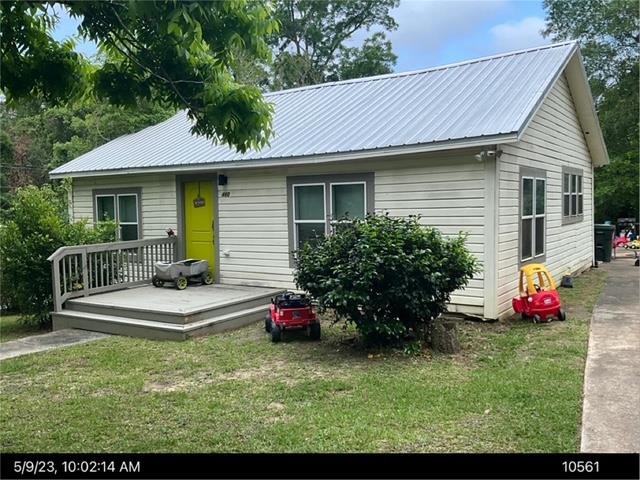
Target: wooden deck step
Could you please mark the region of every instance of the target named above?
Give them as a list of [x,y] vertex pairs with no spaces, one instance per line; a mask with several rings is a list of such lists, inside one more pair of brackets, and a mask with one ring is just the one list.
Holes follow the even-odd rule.
[[265,304],[261,304],[208,318],[198,320],[183,324],[142,319],[121,316],[70,310],[65,310],[53,313],[53,329],[74,328],[144,338],[171,340],[183,340],[192,337],[210,334],[241,327],[255,322],[264,318],[267,308]]
[[240,310],[245,310],[260,306],[265,313],[274,294],[273,290],[233,299],[223,302],[213,303],[203,307],[181,311],[171,311],[163,310],[157,307],[145,306],[118,305],[111,303],[101,303],[97,301],[89,303],[80,299],[66,301],[64,312],[71,312],[120,317],[138,320],[146,320],[152,322],[181,325],[192,324],[215,317],[225,316]]

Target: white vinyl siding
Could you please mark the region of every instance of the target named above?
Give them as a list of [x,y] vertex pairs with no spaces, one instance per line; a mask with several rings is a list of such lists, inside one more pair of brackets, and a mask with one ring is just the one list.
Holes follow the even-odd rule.
[[[473,158],[473,153],[420,156],[412,159],[394,159],[300,167],[276,170],[228,171],[229,184],[219,188],[220,279],[222,283],[295,288],[290,264],[287,222],[287,176],[375,172],[374,206],[377,212],[387,211],[394,216],[422,215],[421,224],[438,227],[445,235],[455,235],[460,231],[469,232],[468,247],[479,260],[483,261],[484,201],[484,165]],[[453,293],[451,310],[483,314],[483,274],[479,273],[471,282],[467,289]],[[229,196],[221,196],[225,190]]]
[[[375,208],[377,212],[387,212],[393,216],[421,215],[420,224],[436,227],[445,235],[455,235],[462,231],[468,233],[467,246],[480,262],[484,262],[484,225],[485,221],[484,208],[484,163],[478,162],[471,153],[456,155],[450,154],[441,159],[431,159],[403,167],[393,165],[393,162],[387,162],[388,168],[376,170],[375,181]],[[483,279],[485,273],[478,273],[470,282],[466,289],[452,293],[450,310],[482,315],[484,303]]]
[[[220,261],[220,282],[230,284],[294,288],[289,260],[289,245],[287,219],[286,175],[275,170],[248,171],[228,172],[228,185],[218,187],[218,222]],[[224,192],[228,192],[228,196],[223,196]]]
[[[558,284],[564,273],[583,270],[591,266],[593,255],[593,232],[592,199],[593,176],[592,162],[565,77],[561,75],[518,143],[500,145],[503,153],[498,162],[499,213],[498,217],[498,314],[508,314],[511,310],[511,298],[517,294],[517,282],[519,266],[519,252],[518,223],[519,219],[518,200],[520,193],[520,167],[539,169],[546,171],[546,201],[545,264]],[[582,222],[563,226],[563,166],[583,171],[582,187],[584,216]]]
[[86,219],[90,222],[94,222],[93,190],[101,190],[131,188],[141,188],[140,209],[142,217],[136,220],[141,223],[142,231],[140,238],[150,238],[165,237],[167,228],[172,228],[178,235],[177,213],[175,183],[175,176],[171,174],[159,175],[137,174],[135,175],[122,175],[106,177],[74,178],[72,184],[72,194],[73,204],[71,209],[74,220]]

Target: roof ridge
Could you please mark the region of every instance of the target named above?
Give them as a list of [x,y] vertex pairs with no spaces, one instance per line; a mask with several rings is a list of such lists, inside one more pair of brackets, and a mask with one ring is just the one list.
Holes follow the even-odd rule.
[[537,51],[560,47],[579,43],[575,40],[570,40],[541,46],[505,52],[488,56],[480,57],[462,61],[421,69],[403,72],[399,72],[359,78],[329,82],[263,93],[263,96],[268,97],[304,91],[354,83],[362,83],[422,74],[435,71],[448,69],[471,64],[476,63]]

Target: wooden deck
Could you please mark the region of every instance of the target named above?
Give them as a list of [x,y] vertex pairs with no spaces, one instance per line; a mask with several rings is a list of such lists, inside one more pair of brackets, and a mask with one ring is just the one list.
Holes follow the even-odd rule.
[[74,328],[116,334],[155,339],[182,340],[195,336],[205,335],[239,327],[264,319],[271,298],[282,290],[269,288],[215,284],[207,286],[194,284],[181,291],[169,286],[158,288],[148,285],[139,286],[120,290],[67,300],[61,310],[53,313],[53,329]]

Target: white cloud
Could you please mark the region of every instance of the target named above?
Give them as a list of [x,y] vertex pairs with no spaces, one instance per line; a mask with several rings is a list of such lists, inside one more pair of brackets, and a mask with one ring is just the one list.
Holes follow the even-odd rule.
[[541,33],[545,26],[545,22],[542,18],[536,17],[527,17],[522,20],[504,23],[493,26],[490,30],[490,33],[493,38],[494,51],[498,52],[528,48],[543,45],[550,43],[549,39],[544,38]]
[[[465,59],[474,56],[456,52],[452,61],[446,52],[464,43],[466,38],[470,37],[480,29],[486,29],[490,23],[508,4],[509,0],[489,0],[481,1],[459,0],[401,0],[400,5],[390,12],[398,24],[398,29],[387,33],[387,38],[391,40],[394,50],[399,56],[395,71],[406,71]],[[351,45],[359,45],[371,32],[359,31],[347,42]]]
[[454,40],[459,39],[477,29],[479,24],[491,18],[505,6],[506,1],[500,0],[473,2],[469,1],[431,0],[402,0],[399,7],[393,10],[392,14],[400,26],[397,30],[389,34],[394,46],[403,47],[414,47],[426,52],[435,51]]

